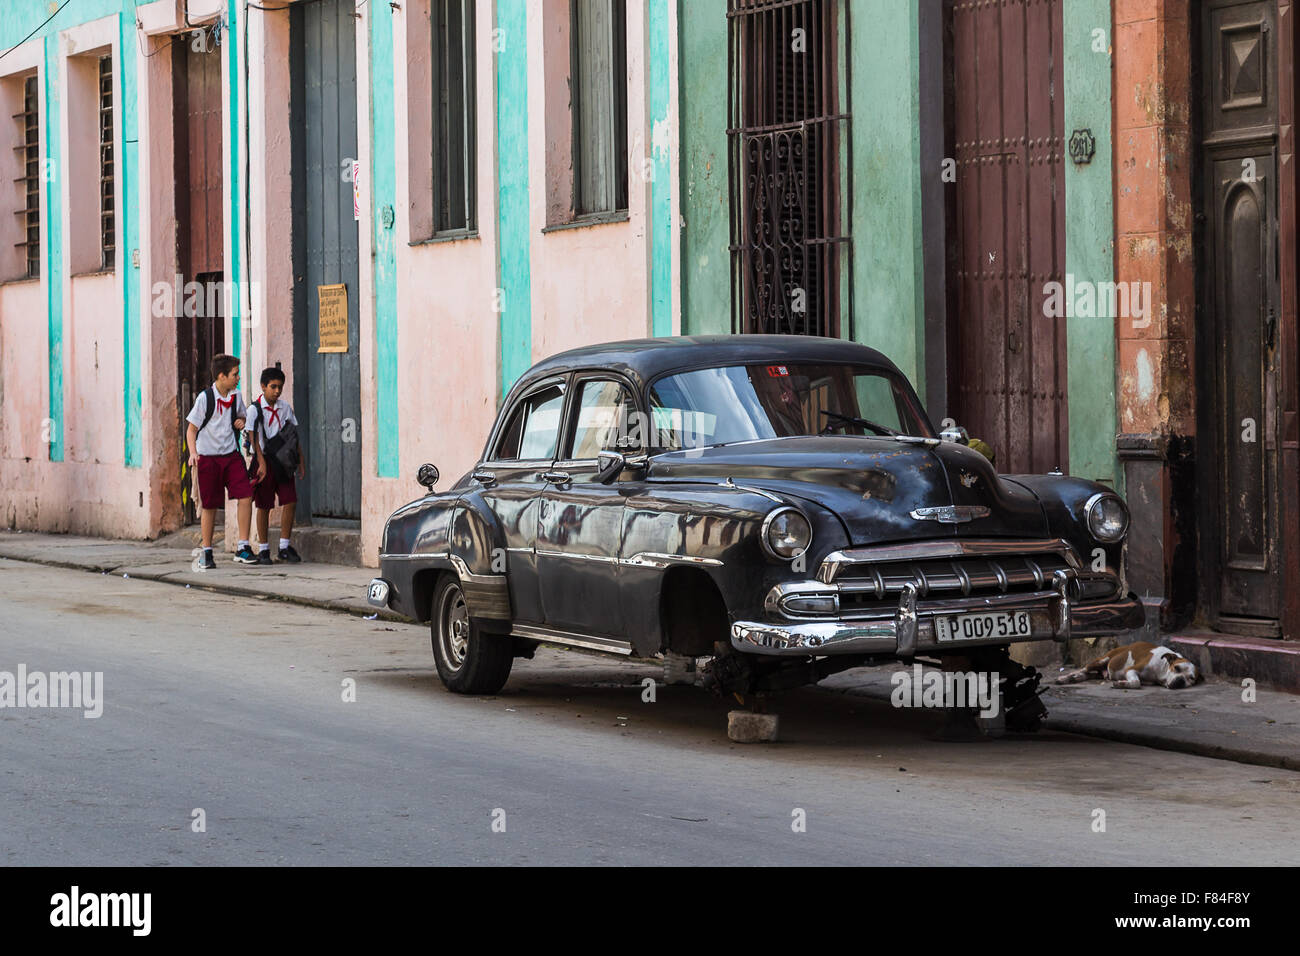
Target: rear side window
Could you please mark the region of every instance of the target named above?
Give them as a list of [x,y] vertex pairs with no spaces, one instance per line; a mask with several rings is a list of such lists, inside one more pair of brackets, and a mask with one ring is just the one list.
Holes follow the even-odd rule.
[[564,400],[563,386],[557,384],[538,391],[519,403],[499,441],[493,458],[500,461],[523,460],[553,460],[558,442],[560,421]]

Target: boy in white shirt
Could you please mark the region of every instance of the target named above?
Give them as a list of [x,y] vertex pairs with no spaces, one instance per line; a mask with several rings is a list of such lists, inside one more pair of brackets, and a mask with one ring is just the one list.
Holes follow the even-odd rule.
[[[197,395],[194,406],[187,416],[187,443],[190,472],[198,476],[201,508],[201,527],[203,555],[197,569],[207,571],[216,567],[211,548],[216,510],[225,506],[225,493],[238,502],[239,548],[234,559],[239,564],[257,564],[248,540],[251,515],[252,488],[244,459],[239,450],[238,436],[244,426],[246,410],[238,389],[240,376],[239,359],[221,353],[212,359],[213,385]],[[260,469],[265,467],[259,450],[257,454]]]
[[[281,508],[280,534],[278,555],[281,562],[299,563],[302,559],[290,543],[297,499],[294,477],[300,480],[305,476],[305,463],[297,437],[298,422],[291,407],[281,397],[286,378],[282,369],[272,367],[264,370],[260,379],[263,394],[250,406],[248,420],[245,427],[260,462],[264,462],[264,470],[259,470],[257,483],[253,492],[260,549],[258,564],[272,564],[268,537],[270,512],[278,501]],[[296,468],[286,467],[284,458],[296,459]],[[281,453],[281,447],[288,444],[287,453]]]

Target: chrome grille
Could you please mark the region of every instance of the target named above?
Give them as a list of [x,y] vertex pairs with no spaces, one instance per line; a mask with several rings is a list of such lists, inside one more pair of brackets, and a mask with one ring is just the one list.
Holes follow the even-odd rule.
[[961,541],[949,539],[847,550],[830,555],[819,572],[818,579],[838,586],[841,612],[895,609],[906,585],[913,585],[921,602],[1051,591],[1054,572],[1079,568],[1078,559],[1070,545],[1062,540],[1036,541]]

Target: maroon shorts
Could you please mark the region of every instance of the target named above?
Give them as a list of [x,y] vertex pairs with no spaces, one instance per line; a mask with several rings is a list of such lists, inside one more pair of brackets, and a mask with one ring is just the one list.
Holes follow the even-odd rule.
[[267,510],[274,509],[277,497],[281,506],[297,502],[295,482],[291,479],[283,483],[278,483],[268,468],[268,472],[261,482],[254,487],[253,492],[254,503],[257,508]]
[[198,475],[201,504],[204,509],[224,508],[226,491],[233,500],[251,497],[253,492],[248,477],[243,457],[237,451],[222,456],[199,456]]

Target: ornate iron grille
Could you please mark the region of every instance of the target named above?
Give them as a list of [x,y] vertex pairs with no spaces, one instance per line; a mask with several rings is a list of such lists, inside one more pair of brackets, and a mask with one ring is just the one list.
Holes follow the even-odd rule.
[[733,331],[839,336],[840,261],[850,237],[840,234],[839,151],[849,113],[838,112],[840,93],[838,64],[839,9],[835,0],[729,0],[730,119],[729,126]]
[[102,270],[113,270],[115,263],[114,142],[113,127],[113,105],[112,101],[113,81],[111,54],[99,57],[99,123],[101,230]]

